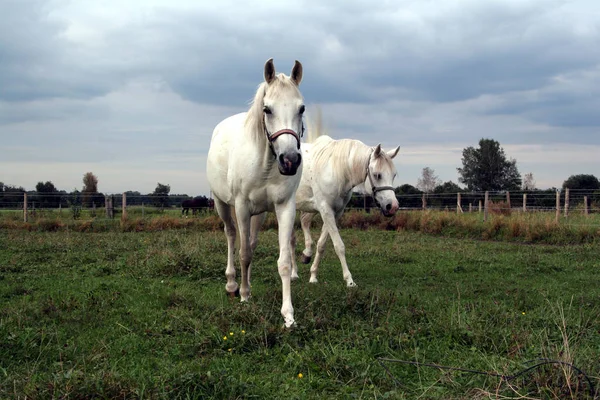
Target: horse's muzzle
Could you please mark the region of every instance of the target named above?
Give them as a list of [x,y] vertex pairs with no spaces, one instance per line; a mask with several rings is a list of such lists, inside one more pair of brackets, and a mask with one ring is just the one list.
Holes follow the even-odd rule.
[[302,160],[302,155],[298,152],[287,152],[289,153],[279,155],[278,160],[278,166],[279,170],[282,175],[291,176],[296,174]]
[[398,205],[391,202],[384,205],[385,204],[380,204],[380,209],[382,213],[385,217],[393,217],[398,209],[400,209]]

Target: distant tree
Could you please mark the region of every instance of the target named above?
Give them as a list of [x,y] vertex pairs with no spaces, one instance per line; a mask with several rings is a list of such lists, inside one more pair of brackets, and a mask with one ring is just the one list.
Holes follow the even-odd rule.
[[395,193],[398,195],[417,194],[419,195],[423,193],[422,191],[415,187],[409,184],[404,184],[395,188]]
[[462,159],[463,167],[457,169],[460,175],[459,182],[465,184],[470,191],[489,191],[518,190],[521,185],[521,177],[516,165],[516,160],[512,159],[508,160],[503,150],[498,142],[492,139],[482,139],[479,142],[479,148],[468,147],[463,150],[463,155]]
[[165,185],[158,182],[157,186],[152,194],[153,204],[158,207],[164,210],[164,207],[169,205],[169,199],[170,185]]
[[395,192],[398,197],[399,202],[401,207],[416,208],[422,206],[421,200],[421,196],[423,192],[417,188],[409,184],[404,184],[400,186],[395,188]]
[[84,186],[82,192],[83,193],[87,192],[90,193],[94,193],[98,191],[98,180],[96,176],[91,172],[86,172],[88,173],[84,174],[83,180]]
[[82,192],[81,192],[75,188],[70,194],[69,196],[68,203],[72,213],[72,217],[76,220],[80,218],[81,214],[82,204]]
[[100,205],[102,201],[102,196],[99,196],[98,191],[98,178],[91,172],[86,172],[83,177],[83,182],[84,186],[81,192],[82,194],[82,204],[87,207],[91,207],[93,204]]
[[576,175],[573,175],[563,182],[562,188],[565,189],[567,188],[577,190],[596,190],[600,189],[600,181],[594,175],[586,174],[580,174]]
[[36,184],[36,189],[37,195],[36,197],[40,207],[45,208],[58,208],[61,199],[59,195],[59,192],[51,181],[43,182],[41,181]]
[[536,182],[533,176],[533,173],[529,172],[524,175],[524,177],[522,185],[522,190],[527,191],[532,191],[536,189]]
[[442,183],[437,175],[435,175],[435,170],[428,167],[422,168],[422,174],[417,183],[416,187],[425,193],[430,193],[434,191],[435,187]]
[[434,193],[457,193],[462,192],[465,190],[462,188],[457,184],[451,181],[447,181],[442,184],[437,185],[434,190]]
[[23,194],[27,191],[22,187],[18,187],[11,185],[7,185],[0,181],[0,207],[7,208],[17,208],[22,206],[23,198]]

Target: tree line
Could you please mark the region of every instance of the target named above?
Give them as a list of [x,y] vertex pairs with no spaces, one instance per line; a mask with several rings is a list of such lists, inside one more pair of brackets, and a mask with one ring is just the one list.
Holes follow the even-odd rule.
[[[0,181],[0,208],[17,208],[22,207],[23,199],[23,194],[27,193],[29,206],[38,208],[81,207],[89,208],[98,207],[104,207],[106,194],[98,191],[98,179],[93,173],[89,172],[83,175],[83,186],[81,190],[75,189],[69,192],[57,189],[51,181],[37,183],[34,191],[27,191],[23,187],[5,184]],[[193,198],[187,194],[170,194],[170,185],[158,183],[153,192],[144,194],[138,191],[125,191],[128,206],[145,205],[151,205],[162,208],[179,207],[184,200]],[[205,196],[197,196],[196,198],[201,207],[209,207],[209,199]],[[122,196],[113,196],[113,206],[122,207]]]
[[[454,207],[457,199],[440,194],[460,193],[465,204],[475,204],[483,198],[483,192],[512,192],[510,201],[514,195],[516,204],[519,200],[517,192],[526,190],[529,194],[528,204],[533,207],[545,208],[555,206],[555,194],[558,189],[554,187],[542,190],[536,188],[535,180],[531,172],[521,176],[515,159],[507,157],[499,142],[492,139],[481,138],[478,147],[469,146],[462,151],[462,167],[457,168],[460,185],[451,181],[442,182],[431,168],[425,167],[415,186],[406,183],[395,188],[395,192],[402,202],[401,207],[416,208],[422,206],[422,196],[426,195],[428,205],[432,207]],[[38,182],[35,191],[27,192],[33,205],[42,208],[53,208],[75,206],[90,207],[100,207],[104,205],[105,195],[98,191],[98,179],[91,171],[83,175],[83,189],[69,192],[58,190],[51,181]],[[180,206],[184,200],[193,198],[186,194],[170,194],[170,185],[158,183],[153,193],[142,194],[138,191],[126,191],[127,205],[153,205],[160,208]],[[592,174],[578,174],[571,176],[562,183],[562,190],[567,188],[578,191],[579,196],[587,195],[591,201],[600,201],[600,181]],[[0,183],[0,208],[16,207],[22,200],[16,195],[26,193],[25,189]],[[373,198],[354,192],[348,206],[355,208],[374,206]],[[201,207],[209,207],[210,199],[205,196],[196,196],[197,202]],[[113,200],[113,206],[121,207],[122,197],[117,195]]]
[[[556,203],[556,191],[559,189],[554,187],[542,190],[536,188],[535,180],[531,172],[521,176],[515,158],[508,158],[499,142],[492,139],[481,138],[478,147],[468,147],[462,150],[462,167],[457,168],[459,175],[459,183],[466,185],[463,187],[451,181],[442,182],[431,168],[425,167],[415,186],[406,184],[396,187],[395,192],[399,199],[401,207],[412,208],[422,207],[424,195],[427,206],[436,208],[443,207],[455,207],[457,203],[456,196],[442,196],[442,194],[461,193],[461,204],[476,204],[483,199],[485,191],[494,192],[496,198],[491,200],[498,201],[507,200],[505,196],[499,196],[498,193],[508,192],[511,204],[519,204],[522,200],[522,192],[528,192],[527,205],[534,208],[553,208]],[[572,175],[563,182],[562,189],[572,189],[575,200],[574,204],[582,200],[584,196],[588,196],[589,201],[600,202],[600,181],[593,175],[587,174]],[[373,207],[372,199],[365,200],[364,196],[355,193],[349,203],[350,207],[358,208],[366,206]]]

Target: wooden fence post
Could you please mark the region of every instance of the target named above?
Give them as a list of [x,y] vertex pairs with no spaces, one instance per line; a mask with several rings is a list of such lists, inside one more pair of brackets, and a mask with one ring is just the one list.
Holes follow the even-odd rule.
[[469,213],[472,213],[473,205],[472,203],[469,203]]
[[588,213],[588,200],[587,196],[584,196],[584,215],[586,216],[590,215]]
[[27,203],[27,193],[24,193],[23,208],[24,222],[28,222],[28,218]]
[[557,189],[556,194],[556,210],[555,221],[558,223],[560,212],[560,193]]
[[122,196],[122,220],[126,219],[127,217],[126,200],[126,193],[123,193]]
[[427,206],[426,197],[424,192],[422,195],[422,209],[425,210]]
[[527,205],[526,207],[527,199],[527,195],[525,192],[523,195],[523,203],[522,208],[523,206],[523,212],[527,212]]
[[482,209],[482,200],[479,200],[478,207],[478,211],[481,215]]
[[487,221],[488,213],[489,194],[489,192],[487,191],[485,191],[484,209],[484,222]]
[[457,213],[463,213],[463,212],[461,204],[461,193],[457,193]]
[[568,217],[569,199],[569,188],[566,188],[565,193],[565,200],[564,213],[564,217],[566,218]]
[[508,190],[506,193],[506,200],[508,207],[509,212],[511,209],[511,204],[510,193]]

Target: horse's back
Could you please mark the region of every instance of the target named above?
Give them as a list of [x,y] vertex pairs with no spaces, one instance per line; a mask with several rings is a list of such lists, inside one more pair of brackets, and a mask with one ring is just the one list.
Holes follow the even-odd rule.
[[215,146],[219,142],[223,140],[227,140],[232,137],[243,134],[243,129],[247,113],[248,112],[243,112],[228,117],[224,119],[215,126],[211,139],[211,148]]

